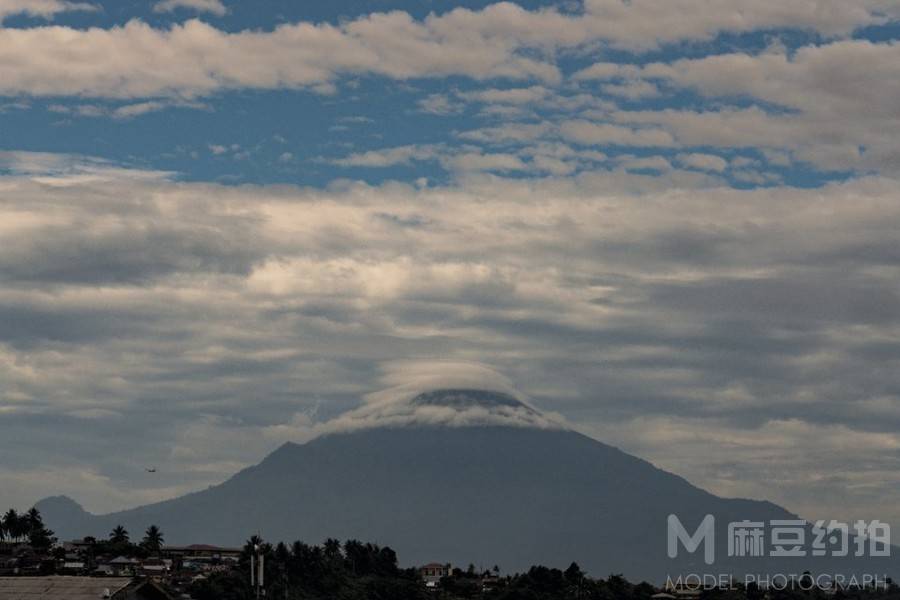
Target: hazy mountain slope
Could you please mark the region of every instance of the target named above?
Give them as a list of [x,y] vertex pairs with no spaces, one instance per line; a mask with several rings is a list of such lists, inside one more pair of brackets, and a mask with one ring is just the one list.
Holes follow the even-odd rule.
[[[165,531],[167,543],[197,543],[238,544],[258,530],[267,539],[301,539],[315,543],[329,537],[364,539],[394,547],[405,565],[436,560],[520,570],[537,563],[563,566],[574,559],[596,575],[619,571],[631,577],[659,580],[676,568],[708,571],[697,554],[674,562],[666,558],[666,517],[675,512],[692,529],[707,512],[717,516],[720,544],[726,540],[724,528],[728,521],[792,518],[791,514],[772,503],[718,498],[642,460],[580,434],[567,430],[501,426],[446,427],[433,425],[370,429],[326,435],[303,445],[286,444],[255,466],[242,471],[221,485],[166,502],[109,515],[91,516],[60,500],[46,501],[40,506],[51,526],[65,536],[104,535],[120,522],[135,534],[156,523]],[[745,559],[731,565],[719,562],[713,572],[772,569]],[[797,560],[790,568],[831,568],[823,561]]]

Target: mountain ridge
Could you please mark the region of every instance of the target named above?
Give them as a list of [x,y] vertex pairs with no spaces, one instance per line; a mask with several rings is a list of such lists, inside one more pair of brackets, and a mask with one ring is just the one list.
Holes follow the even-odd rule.
[[[329,537],[370,541],[393,547],[404,564],[422,564],[430,561],[500,565],[506,571],[521,571],[536,563],[563,567],[574,560],[594,574],[622,573],[630,578],[662,581],[671,572],[706,572],[700,553],[671,559],[666,554],[667,515],[675,513],[691,532],[708,513],[717,516],[717,538],[725,540],[725,525],[731,521],[797,519],[790,511],[764,500],[720,498],[644,460],[571,429],[489,424],[460,426],[426,425],[387,426],[329,432],[302,444],[286,442],[255,465],[243,469],[221,484],[173,499],[105,515],[74,511],[72,506],[60,499],[46,505],[45,521],[60,534],[104,536],[119,523],[136,534],[153,523],[161,527],[169,544],[206,543],[237,546],[256,531],[268,539],[319,542]],[[717,563],[724,572],[767,572],[787,566],[800,570],[850,564],[824,560],[774,561],[764,558]],[[864,569],[864,563],[851,561],[853,570]]]

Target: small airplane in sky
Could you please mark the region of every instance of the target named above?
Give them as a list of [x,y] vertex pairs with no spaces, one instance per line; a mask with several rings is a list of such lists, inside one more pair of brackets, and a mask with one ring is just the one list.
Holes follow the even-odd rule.
[[146,468],[145,470],[149,473],[156,473],[157,471],[157,469],[155,468]]

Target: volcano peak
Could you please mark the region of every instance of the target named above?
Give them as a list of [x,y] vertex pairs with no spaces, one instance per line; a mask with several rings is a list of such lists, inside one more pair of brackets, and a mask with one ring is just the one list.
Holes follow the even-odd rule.
[[352,410],[325,424],[324,432],[336,432],[385,427],[420,426],[447,426],[452,427],[475,426],[505,426],[550,429],[565,428],[561,420],[545,414],[530,406],[510,392],[487,389],[463,387],[448,387],[400,394],[390,397],[383,397]]
[[444,407],[462,410],[475,407],[490,409],[503,407],[523,409],[536,413],[538,412],[513,396],[502,392],[478,389],[438,389],[421,393],[411,399],[410,404],[414,406],[433,406]]

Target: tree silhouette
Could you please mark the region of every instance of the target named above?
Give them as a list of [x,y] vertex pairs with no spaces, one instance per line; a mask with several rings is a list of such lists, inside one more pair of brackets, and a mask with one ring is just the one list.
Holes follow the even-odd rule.
[[580,567],[576,562],[572,562],[568,568],[564,572],[564,576],[567,581],[573,584],[579,583],[584,579],[584,574]]
[[128,543],[130,538],[128,532],[122,525],[118,525],[111,531],[110,536],[110,542],[115,544],[119,544]]
[[159,552],[164,541],[163,535],[160,529],[155,525],[151,525],[146,531],[141,544],[148,552]]
[[21,521],[20,517],[15,509],[9,509],[3,518],[3,526],[9,538],[14,541],[18,541],[21,536],[22,536]]
[[29,529],[43,524],[42,519],[40,512],[36,507],[32,507],[25,515],[26,522],[28,523]]
[[48,549],[54,542],[53,534],[54,532],[45,527],[39,510],[35,506],[28,511],[24,517],[19,519],[20,523],[25,522],[20,527],[22,534],[27,536],[32,547],[38,549]]

